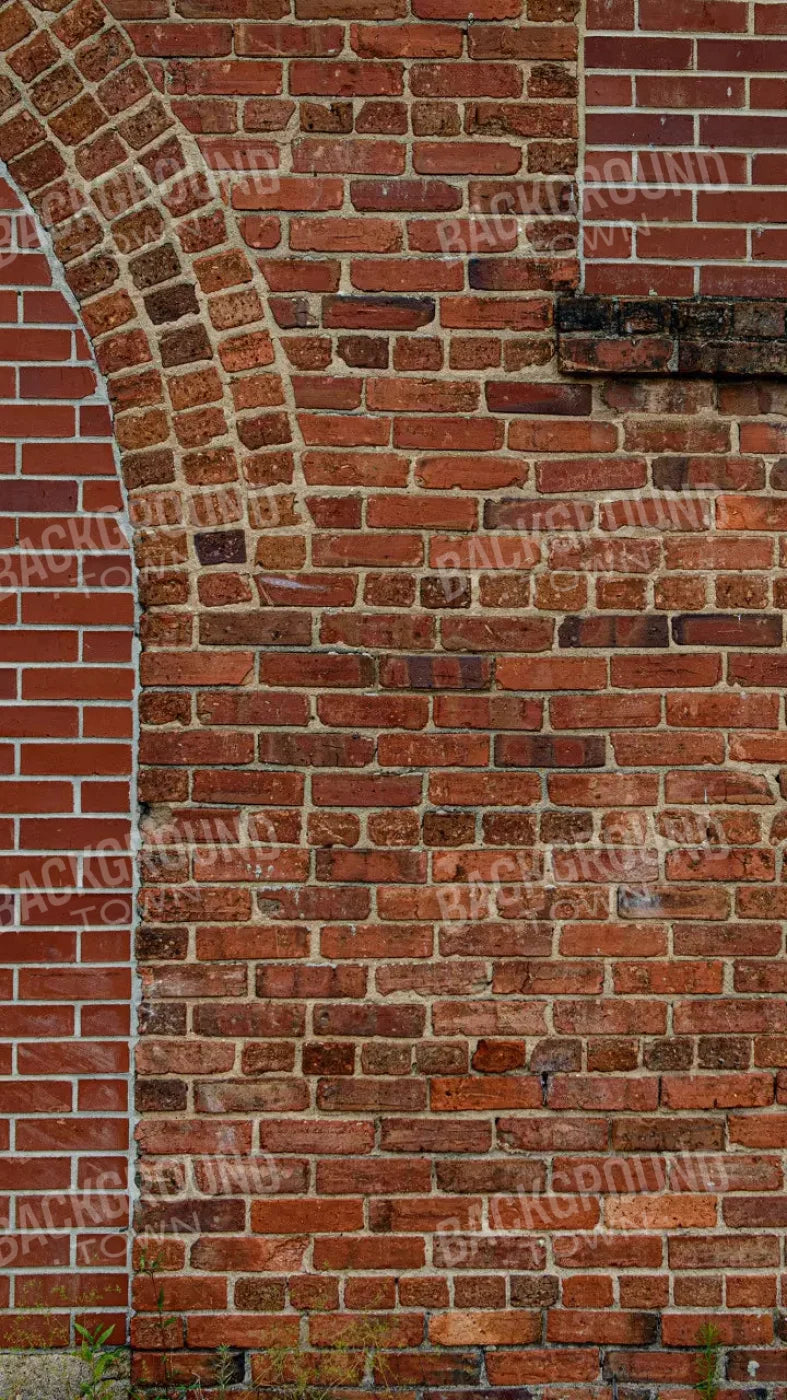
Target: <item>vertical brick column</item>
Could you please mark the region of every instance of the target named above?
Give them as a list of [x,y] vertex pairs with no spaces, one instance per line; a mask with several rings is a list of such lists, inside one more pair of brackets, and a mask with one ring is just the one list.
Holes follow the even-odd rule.
[[116,1341],[125,1337],[128,1301],[130,948],[132,909],[131,831],[135,670],[132,571],[107,398],[73,303],[63,292],[34,220],[7,181],[0,179],[0,804],[0,1248],[0,1347],[65,1346],[74,1340],[73,1321],[114,1323]]

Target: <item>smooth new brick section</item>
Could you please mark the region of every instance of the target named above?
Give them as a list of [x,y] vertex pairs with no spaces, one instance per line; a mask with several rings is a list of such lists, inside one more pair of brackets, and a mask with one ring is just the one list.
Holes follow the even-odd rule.
[[59,269],[42,244],[39,225],[9,185],[0,179],[0,527],[2,562],[0,601],[0,806],[0,1188],[3,1220],[0,1346],[67,1345],[76,1339],[72,1323],[105,1320],[124,1332],[129,1295],[129,1063],[132,897],[130,850],[135,676],[134,613],[130,555],[106,396],[86,337],[72,304],[58,287]]
[[[5,63],[0,153],[50,228],[107,381],[135,525],[143,618],[141,919],[137,1255],[159,1260],[171,1346],[185,1375],[210,1373],[209,1347],[228,1341],[246,1384],[266,1375],[261,1348],[302,1338],[319,1351],[369,1313],[389,1319],[389,1374],[405,1391],[543,1386],[554,1397],[615,1386],[689,1392],[700,1321],[717,1320],[728,1385],[782,1383],[784,1048],[782,839],[787,393],[782,379],[566,376],[555,358],[556,301],[576,290],[576,31],[572,4],[492,0],[469,8],[450,0],[304,0],[167,9],[155,0],[116,22],[93,0],[42,13],[14,1],[0,10]],[[132,1334],[138,1375],[163,1375],[155,1286],[139,1274]]]
[[650,296],[784,297],[787,293],[787,204],[784,193],[787,134],[784,100],[787,54],[785,12],[780,0],[712,0],[708,3],[653,0],[588,0],[584,44],[586,112],[585,221],[586,290],[593,293]]

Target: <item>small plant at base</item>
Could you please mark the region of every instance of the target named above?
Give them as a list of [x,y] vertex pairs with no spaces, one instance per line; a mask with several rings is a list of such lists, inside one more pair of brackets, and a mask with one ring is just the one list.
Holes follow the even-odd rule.
[[698,1380],[694,1387],[701,1400],[716,1400],[719,1391],[718,1374],[721,1351],[719,1334],[714,1324],[706,1323],[699,1330],[697,1338],[700,1349],[697,1359]]
[[89,1370],[89,1374],[81,1386],[79,1392],[80,1400],[112,1400],[114,1389],[112,1383],[115,1364],[122,1352],[121,1348],[106,1346],[114,1330],[113,1326],[103,1329],[98,1329],[93,1333],[80,1324],[75,1323],[76,1331],[80,1339],[80,1345],[76,1355]]
[[234,1378],[234,1365],[232,1355],[228,1345],[218,1345],[216,1353],[215,1370],[215,1380],[220,1400],[225,1400],[228,1390]]

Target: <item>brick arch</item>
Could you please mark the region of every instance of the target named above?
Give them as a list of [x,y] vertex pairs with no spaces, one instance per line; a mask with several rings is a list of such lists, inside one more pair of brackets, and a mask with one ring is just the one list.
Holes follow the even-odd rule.
[[[258,270],[245,251],[225,207],[226,192],[154,83],[156,74],[137,59],[128,35],[104,5],[82,2],[58,7],[56,17],[14,1],[3,9],[2,158],[52,234],[54,253],[62,262],[111,393],[124,476],[132,497],[141,568],[149,566],[148,548],[157,568],[156,539],[174,568],[189,562],[177,526],[193,523],[198,561],[246,560],[243,526],[254,525],[238,498],[237,448],[289,444],[293,435],[288,413],[289,385],[278,375],[278,351]],[[173,578],[161,596],[173,604],[179,589]],[[207,536],[230,525],[237,527],[224,540]],[[286,481],[287,461],[278,468]]]

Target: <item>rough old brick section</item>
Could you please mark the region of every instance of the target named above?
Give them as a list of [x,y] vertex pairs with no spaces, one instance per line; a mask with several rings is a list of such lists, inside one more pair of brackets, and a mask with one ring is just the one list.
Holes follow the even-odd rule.
[[[108,386],[135,525],[143,613],[141,795],[145,807],[138,959],[143,983],[137,1074],[139,1174],[136,1253],[159,1261],[170,1346],[186,1375],[209,1374],[211,1346],[231,1343],[244,1383],[267,1378],[261,1348],[299,1336],[318,1353],[368,1313],[388,1318],[389,1374],[405,1391],[537,1386],[556,1396],[599,1385],[689,1392],[698,1324],[715,1318],[724,1342],[726,1383],[784,1383],[782,1152],[787,1141],[782,788],[787,759],[783,708],[787,404],[784,381],[561,376],[555,356],[555,298],[575,288],[576,30],[571,2],[504,0],[462,0],[187,0],[138,0],[115,20],[94,0],[42,12],[14,0],[1,9],[0,154],[51,231]],[[164,1373],[155,1284],[135,1281],[135,1369],[146,1378]]]
[[122,502],[106,398],[87,340],[39,236],[39,226],[9,185],[0,179],[0,647],[0,806],[0,1182],[3,1276],[0,1286],[0,1346],[65,1346],[74,1340],[74,1319],[124,1326],[128,1306],[129,1058],[132,897],[130,858],[134,612],[129,544],[120,517]]
[[670,299],[656,297],[639,300],[578,295],[559,299],[556,310],[558,366],[565,373],[621,374],[634,375],[652,374],[707,375],[714,377],[752,375],[782,378],[787,371],[787,301],[716,298]]

